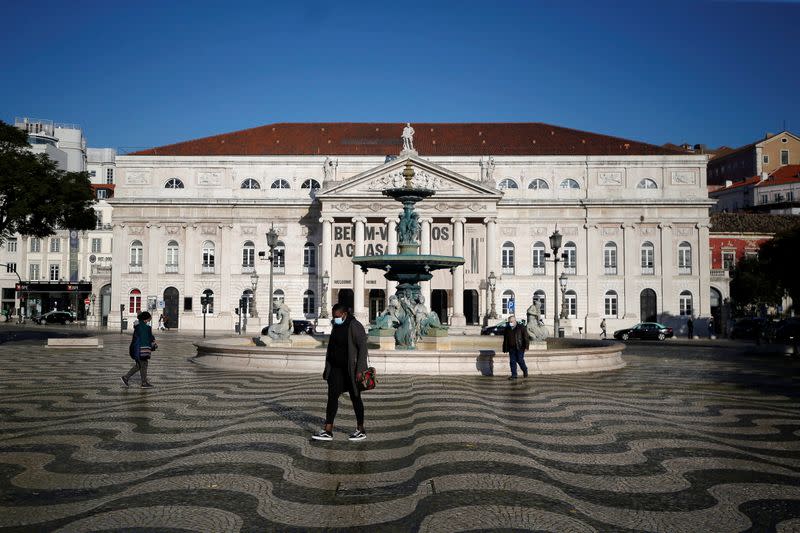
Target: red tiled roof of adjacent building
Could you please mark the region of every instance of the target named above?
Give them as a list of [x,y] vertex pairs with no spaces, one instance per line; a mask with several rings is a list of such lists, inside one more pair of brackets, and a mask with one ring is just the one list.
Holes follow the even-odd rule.
[[758,187],[800,182],[800,165],[785,165],[775,170],[769,175],[768,179],[756,185]]
[[[687,152],[625,139],[540,123],[412,123],[415,133],[413,139],[415,149],[422,155],[435,156],[472,155],[679,155]],[[129,155],[172,156],[273,155],[398,155],[402,148],[401,135],[404,125],[400,123],[278,123],[134,152]]]

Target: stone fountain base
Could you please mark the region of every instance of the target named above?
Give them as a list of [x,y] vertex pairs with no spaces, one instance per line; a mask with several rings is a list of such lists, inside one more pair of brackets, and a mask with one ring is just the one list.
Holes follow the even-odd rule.
[[[496,337],[480,336],[444,337],[450,340],[451,348],[446,350],[426,349],[420,346],[414,351],[405,350],[383,349],[376,346],[370,348],[369,363],[380,374],[391,374],[505,376],[509,374],[508,356],[501,349],[502,340]],[[198,353],[191,361],[205,366],[223,369],[322,374],[324,367],[326,337],[293,336],[289,346],[259,347],[250,339],[241,338],[219,339],[196,343]],[[617,342],[582,339],[550,338],[543,349],[540,345],[527,352],[525,358],[531,375],[606,371],[622,368],[626,365],[621,355],[625,345]]]

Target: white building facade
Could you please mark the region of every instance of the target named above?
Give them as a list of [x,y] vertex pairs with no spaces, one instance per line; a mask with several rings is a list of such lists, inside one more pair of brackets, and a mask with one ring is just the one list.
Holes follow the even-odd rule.
[[[567,334],[597,333],[604,317],[610,330],[647,319],[679,325],[689,317],[709,317],[709,202],[706,192],[706,156],[685,154],[635,142],[539,124],[414,125],[425,136],[415,138],[418,154],[398,155],[401,124],[362,124],[355,134],[342,124],[272,125],[115,158],[118,182],[113,200],[113,258],[110,328],[146,309],[163,309],[174,328],[201,329],[204,319],[199,299],[204,295],[214,299],[205,318],[208,329],[233,330],[240,298],[252,291],[252,272],[259,274],[251,330],[267,324],[269,264],[258,256],[267,250],[265,234],[273,226],[279,235],[273,270],[273,297],[285,299],[295,318],[317,319],[323,306],[344,300],[361,319],[372,319],[395,289],[377,270],[364,273],[350,262],[353,256],[397,253],[396,225],[401,205],[383,196],[381,190],[397,184],[405,162],[410,158],[418,183],[436,190],[436,196],[417,205],[422,222],[421,253],[464,256],[466,264],[453,272],[439,271],[422,287],[429,306],[456,330],[486,323],[495,309],[498,319],[514,312],[522,317],[534,298],[542,302],[547,324],[564,298]],[[548,236],[557,228],[563,237],[559,270],[568,276],[564,291],[555,286]],[[492,134],[496,143],[484,149],[480,136]],[[541,139],[520,148],[525,136]],[[459,137],[459,146],[446,147],[450,137]],[[329,153],[319,150],[328,135]],[[509,139],[517,146],[503,150]],[[503,138],[505,128],[516,130]],[[285,148],[274,149],[283,139]]]

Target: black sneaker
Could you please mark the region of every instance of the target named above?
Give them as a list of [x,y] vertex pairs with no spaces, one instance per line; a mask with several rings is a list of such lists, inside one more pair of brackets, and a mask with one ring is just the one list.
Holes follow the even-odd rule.
[[153,388],[153,385],[148,382],[146,382],[141,384],[141,388]]
[[510,376],[506,379],[510,380],[514,380],[518,379],[517,376]]
[[128,387],[129,385],[129,378],[125,377],[127,376],[122,376],[121,379],[124,385],[124,386]]
[[367,436],[366,436],[365,432],[364,432],[360,430],[357,430],[348,437],[350,441],[360,441],[365,440]]
[[529,375],[527,369],[525,372],[524,370],[523,377],[525,378],[529,377],[527,376]]
[[311,436],[313,440],[326,441],[332,441],[333,438],[331,433],[327,431],[323,430],[322,430],[315,434]]

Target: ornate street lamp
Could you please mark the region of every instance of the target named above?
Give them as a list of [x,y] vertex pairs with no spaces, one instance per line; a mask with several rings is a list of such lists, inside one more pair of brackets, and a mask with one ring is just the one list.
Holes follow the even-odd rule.
[[258,284],[259,277],[255,270],[251,273],[250,278],[252,290],[252,295],[249,307],[250,307],[250,316],[254,318],[258,317],[256,307],[256,292]]
[[568,313],[565,296],[567,283],[567,276],[563,271],[559,278],[559,282],[561,289],[561,318],[566,319],[568,318]]
[[330,278],[328,271],[326,270],[322,277],[322,286],[321,303],[321,307],[320,318],[328,318],[327,303],[327,292],[329,284]]
[[560,258],[558,253],[562,243],[562,236],[556,229],[552,235],[549,238],[552,251],[552,260],[554,264],[554,303],[553,307],[554,317],[554,327],[553,336],[558,338],[560,326],[558,306],[556,303],[558,292],[558,265]]
[[488,277],[488,285],[490,292],[490,298],[491,304],[489,318],[492,319],[497,319],[495,297],[496,281],[497,279],[494,271],[491,271]]
[[277,245],[278,239],[278,234],[274,229],[274,225],[271,225],[270,231],[266,233],[267,244],[269,248],[270,275],[269,278],[269,319],[268,323],[270,327],[273,323],[274,314],[273,303],[273,283],[274,261],[274,250]]

